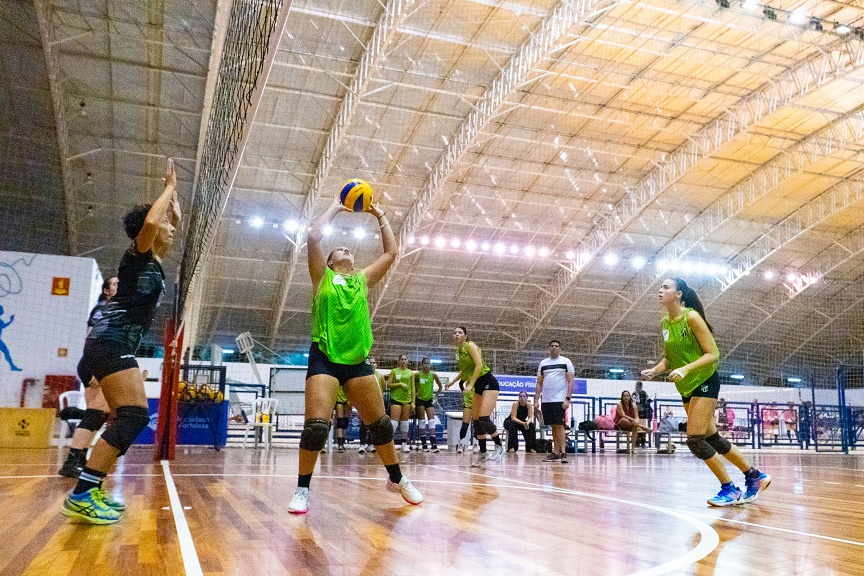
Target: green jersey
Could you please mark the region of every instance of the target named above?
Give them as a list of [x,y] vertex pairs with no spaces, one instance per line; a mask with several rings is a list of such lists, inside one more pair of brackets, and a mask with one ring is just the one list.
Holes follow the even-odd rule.
[[[672,321],[668,315],[663,318],[661,326],[664,341],[666,365],[667,370],[671,371],[691,363],[705,355],[695,335],[690,328],[687,319],[692,309],[687,307],[680,319]],[[681,396],[688,396],[717,370],[718,362],[691,370],[686,377],[676,382],[676,387]],[[712,336],[713,352],[719,356],[719,352]]]
[[367,359],[373,343],[373,339],[367,297],[367,285],[365,276],[360,272],[347,275],[338,274],[328,267],[317,289],[312,306],[312,341],[317,343],[321,351],[334,363],[350,365],[362,363]]
[[348,401],[343,386],[339,385],[337,388],[336,403],[343,404],[347,404]]
[[[397,367],[391,370],[393,387],[390,388],[391,394],[391,400],[404,404],[410,404],[413,398],[413,372],[409,369],[401,369]],[[397,386],[405,383],[405,386]]]
[[386,387],[386,381],[384,377],[376,371],[374,373],[376,380],[376,381],[381,392],[383,394],[384,391]]
[[473,403],[474,390],[468,387],[466,381],[464,390],[462,391],[463,403],[463,408],[471,410]]
[[417,398],[425,401],[432,400],[433,396],[433,388],[435,381],[435,374],[432,370],[425,374],[421,371],[418,371],[415,376],[417,385]]
[[[475,364],[469,352],[469,347],[470,341],[466,341],[457,349],[457,365],[459,372],[459,378],[465,380],[466,384],[470,383],[475,368]],[[489,368],[484,362],[479,376],[482,376],[490,372]],[[478,351],[480,351],[482,361],[482,351],[478,346]]]

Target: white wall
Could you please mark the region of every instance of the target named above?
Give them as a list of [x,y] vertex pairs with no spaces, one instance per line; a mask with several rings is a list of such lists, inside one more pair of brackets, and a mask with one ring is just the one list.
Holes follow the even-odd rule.
[[[14,314],[14,321],[1,331],[0,338],[8,349],[13,361],[20,371],[12,371],[5,358],[0,353],[0,406],[19,406],[22,379],[35,378],[43,382],[45,375],[75,375],[86,335],[86,323],[90,310],[95,303],[101,290],[102,276],[93,258],[84,258],[0,251],[0,305],[4,309],[0,320],[6,324]],[[53,278],[68,279],[67,295],[52,294]]]

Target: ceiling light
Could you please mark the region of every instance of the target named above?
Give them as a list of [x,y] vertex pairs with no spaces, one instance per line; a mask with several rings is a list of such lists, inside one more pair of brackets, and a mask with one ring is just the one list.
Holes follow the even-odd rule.
[[259,228],[263,226],[264,222],[264,220],[260,217],[256,216],[252,218],[251,218],[249,222],[251,226],[255,228]]
[[451,239],[450,244],[452,248],[458,248],[461,244],[461,242],[459,238],[455,237]]
[[848,26],[844,24],[835,23],[835,25],[834,29],[837,34],[842,35],[848,34],[851,30],[852,29]]
[[518,254],[520,251],[519,246],[515,244],[512,244],[510,248],[510,253],[513,254]]
[[794,377],[791,377],[787,378],[787,381],[791,383],[799,383],[803,380],[800,378]]
[[536,249],[532,246],[528,245],[525,249],[525,255],[529,257],[534,257],[536,253]]
[[499,255],[505,253],[506,249],[505,245],[504,244],[499,242],[495,244],[494,248],[494,252]]
[[567,260],[572,260],[575,258],[575,254],[572,250],[568,250],[565,255]]
[[792,282],[794,282],[797,278],[797,277],[796,273],[792,272],[787,275],[787,281]]
[[225,354],[232,354],[236,351],[232,349],[222,349],[222,353]]
[[738,380],[742,380],[746,377],[744,375],[740,374],[733,374],[729,376],[732,379]]
[[481,246],[481,250],[485,251],[489,251],[491,246],[489,242],[482,242]]
[[408,238],[408,244],[411,245],[415,244],[416,240],[413,236]]
[[538,252],[540,257],[543,258],[547,258],[545,257],[549,256],[550,252],[548,248],[544,246],[540,248]]
[[645,258],[644,258],[640,256],[635,256],[631,261],[632,266],[637,270],[642,268],[645,266],[646,262]]
[[609,369],[610,374],[611,373],[616,374],[624,373],[624,369],[616,368],[613,368]]
[[766,270],[763,275],[763,277],[767,280],[771,280],[775,277],[775,273],[771,270]]
[[807,22],[808,18],[807,14],[802,9],[798,9],[791,12],[789,16],[789,21],[795,24],[803,24]]
[[465,246],[467,250],[472,251],[476,250],[477,246],[477,243],[473,240],[470,240],[466,241]]
[[613,266],[618,263],[619,259],[618,255],[610,252],[605,255],[603,259],[604,263],[608,266]]
[[421,245],[425,246],[429,244],[429,240],[428,236],[424,236],[420,238],[420,241]]
[[353,230],[353,234],[354,238],[359,239],[357,240],[362,239],[366,236],[366,231],[362,228],[356,228]]
[[293,232],[297,231],[298,227],[298,223],[294,220],[286,220],[283,224],[284,229],[289,232]]
[[744,10],[754,11],[759,8],[759,4],[757,1],[753,0],[744,0],[742,3],[742,8],[746,9]]
[[435,247],[439,248],[439,249],[443,248],[446,244],[446,240],[442,237],[441,238],[440,236],[435,238],[434,243]]
[[323,229],[323,234],[326,236],[332,235],[333,229],[331,225],[325,225]]

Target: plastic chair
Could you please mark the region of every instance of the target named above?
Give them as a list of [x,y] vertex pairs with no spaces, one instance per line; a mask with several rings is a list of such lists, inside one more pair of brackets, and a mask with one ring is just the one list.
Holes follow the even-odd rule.
[[[72,406],[85,409],[85,397],[83,392],[79,391],[67,391],[60,394],[58,398],[59,404],[59,408],[61,411],[66,408]],[[61,420],[60,425],[59,439],[58,446],[64,446],[71,443],[71,438],[70,431],[72,428],[69,423],[74,423],[76,427],[80,423],[80,419]]]
[[273,433],[276,427],[276,411],[278,404],[278,400],[271,398],[259,398],[255,400],[254,409],[254,416],[246,425],[244,434],[243,447],[246,447],[249,432],[254,430],[255,446],[257,448],[259,440],[259,429],[261,435],[265,437],[266,448],[270,449]]

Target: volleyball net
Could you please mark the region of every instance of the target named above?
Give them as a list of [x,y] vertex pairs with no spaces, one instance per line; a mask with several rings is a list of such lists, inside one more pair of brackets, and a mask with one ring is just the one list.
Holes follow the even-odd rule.
[[242,0],[232,4],[220,57],[206,130],[199,154],[191,206],[180,265],[180,271],[174,307],[174,317],[166,326],[162,400],[160,404],[159,427],[156,443],[156,458],[172,458],[174,452],[177,412],[177,398],[185,315],[189,312],[187,304],[199,278],[215,237],[220,217],[228,198],[263,90],[291,4],[291,0],[277,0],[261,2]]

